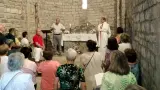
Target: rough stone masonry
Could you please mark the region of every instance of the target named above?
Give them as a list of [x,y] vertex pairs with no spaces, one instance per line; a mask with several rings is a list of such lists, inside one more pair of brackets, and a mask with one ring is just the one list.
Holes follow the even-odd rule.
[[[12,27],[16,28],[19,32],[19,36],[22,34],[20,33],[27,30],[30,33],[29,36],[31,38],[35,32],[35,27],[36,29],[37,25],[43,29],[49,29],[53,22],[55,22],[55,20],[58,16],[60,18],[62,23],[66,26],[67,30],[69,28],[69,24],[72,24],[72,27],[74,27],[81,24],[81,23],[88,22],[89,22],[94,25],[97,26],[100,21],[100,17],[104,16],[108,18],[108,21],[112,28],[113,27],[115,26],[114,21],[115,14],[114,10],[114,6],[115,2],[112,0],[88,0],[88,8],[87,10],[83,10],[81,6],[82,6],[82,1],[80,0],[0,0],[0,23],[4,23],[5,24],[7,29],[11,27]],[[37,11],[35,10],[35,6],[37,2]]]
[[160,84],[159,86],[160,80],[160,59],[160,52],[159,54],[160,48],[160,39],[159,41],[160,35],[160,24],[159,26],[160,20],[160,0],[126,0],[126,27],[128,31],[132,37],[132,42],[134,49],[138,52],[139,58],[141,64],[142,78],[142,83],[147,89],[148,90],[160,90]]

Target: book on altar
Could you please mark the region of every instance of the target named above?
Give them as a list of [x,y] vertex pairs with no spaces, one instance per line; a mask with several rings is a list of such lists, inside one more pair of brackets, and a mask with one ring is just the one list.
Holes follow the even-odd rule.
[[95,75],[96,85],[99,86],[102,84],[102,80],[104,73],[100,73]]

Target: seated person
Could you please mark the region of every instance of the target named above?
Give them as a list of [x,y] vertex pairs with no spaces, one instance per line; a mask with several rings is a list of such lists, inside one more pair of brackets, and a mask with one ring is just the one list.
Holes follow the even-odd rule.
[[15,44],[12,39],[8,39],[7,38],[6,43],[9,47],[9,50],[7,55],[11,55],[9,54],[17,52],[20,50],[14,47],[15,45]]
[[43,56],[45,60],[46,61],[42,61],[38,66],[38,70],[37,71],[42,74],[41,83],[41,90],[55,90],[55,86],[54,88],[56,77],[56,73],[57,69],[60,65],[61,64],[57,61],[54,61],[52,60],[53,54],[51,51],[45,51],[43,52]]
[[3,73],[8,72],[9,72],[8,66],[7,62],[8,64],[8,58],[7,54],[9,49],[8,45],[4,44],[2,45],[0,45],[0,77]]
[[15,32],[15,28],[11,28],[10,27],[9,32],[6,36],[6,39],[11,39],[15,44],[15,35],[14,37]]
[[124,53],[124,50],[128,48],[132,48],[130,42],[130,37],[127,33],[123,33],[123,35],[122,33],[120,37],[121,39],[121,44],[120,42],[118,50]]
[[45,50],[45,47],[42,35],[42,32],[40,28],[38,28],[37,30],[36,28],[36,33],[33,38],[33,46],[34,44],[33,56],[36,62],[39,62],[43,54],[43,50]]
[[21,38],[18,38],[18,35],[17,30],[14,30],[15,42],[16,46],[19,47],[21,46],[21,43],[19,39]]
[[6,42],[6,38],[4,34],[5,30],[5,26],[1,24],[0,25],[0,45],[7,43]]
[[21,48],[20,47],[20,44],[19,46],[17,42],[19,42],[17,40],[19,39],[16,39],[15,35],[16,29],[15,28],[11,28],[10,27],[9,32],[6,36],[6,40],[12,40],[14,42],[14,46],[13,44],[12,48],[17,49]]
[[128,63],[132,73],[134,74],[137,80],[138,83],[139,81],[139,75],[140,77],[139,73],[140,75],[140,70],[139,65],[137,61],[137,55],[134,49],[126,49],[125,52],[125,54],[128,59]]
[[[69,48],[66,55],[67,63],[68,64],[61,65],[57,70],[57,75],[56,75],[58,79],[57,78],[56,84],[56,88],[55,90],[86,90],[85,87],[85,78],[83,72],[83,70],[75,65],[74,64],[75,58],[76,60],[77,52],[75,50],[70,48],[70,50]],[[60,89],[58,89],[58,83],[60,80]],[[79,84],[81,85],[81,89],[80,89]]]
[[36,90],[36,76],[37,66],[35,62],[30,60],[29,60],[31,53],[32,50],[30,48],[26,47],[22,47],[20,51],[20,52],[24,54],[25,58],[23,68],[23,72],[26,73],[27,73],[32,75],[32,79]]
[[21,46],[24,47],[29,47],[29,42],[27,38],[28,34],[26,31],[22,33],[22,37],[23,37],[21,41]]

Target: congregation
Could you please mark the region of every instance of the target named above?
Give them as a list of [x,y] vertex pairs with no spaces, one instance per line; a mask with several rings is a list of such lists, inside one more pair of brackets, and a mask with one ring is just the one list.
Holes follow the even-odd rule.
[[[106,42],[108,43],[105,46],[107,50],[105,50],[105,57],[101,53],[97,51],[97,42],[90,40],[87,41],[86,44],[88,51],[82,54],[78,54],[73,48],[69,48],[66,52],[65,55],[67,62],[66,64],[62,65],[58,61],[52,60],[55,52],[45,50],[45,46],[41,29],[40,28],[36,29],[36,33],[33,38],[33,43],[30,43],[27,37],[28,33],[27,31],[23,32],[21,41],[17,36],[16,29],[11,27],[7,35],[3,34],[5,31],[5,26],[0,24],[0,90],[36,90],[37,86],[36,78],[39,72],[41,75],[41,90],[147,90],[140,86],[141,82],[140,65],[138,60],[137,62],[137,55],[136,51],[132,47],[130,40],[130,36],[126,33],[124,33],[123,28],[119,27],[117,29],[117,36],[110,36]],[[95,76],[100,73],[103,73],[103,77],[101,83],[101,85],[97,85],[97,82]],[[78,67],[75,63],[77,56],[80,56],[80,64]],[[100,49],[104,51],[103,48]]]

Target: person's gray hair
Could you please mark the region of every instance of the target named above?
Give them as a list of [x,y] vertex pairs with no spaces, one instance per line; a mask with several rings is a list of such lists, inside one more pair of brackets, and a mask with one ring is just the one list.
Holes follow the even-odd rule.
[[66,57],[66,59],[69,61],[74,61],[76,59],[77,53],[74,49],[70,48],[67,50]]
[[13,53],[9,55],[8,60],[8,68],[10,71],[14,71],[19,70],[21,69],[24,63],[24,59],[25,59],[23,54],[19,52],[15,52],[17,53]]

